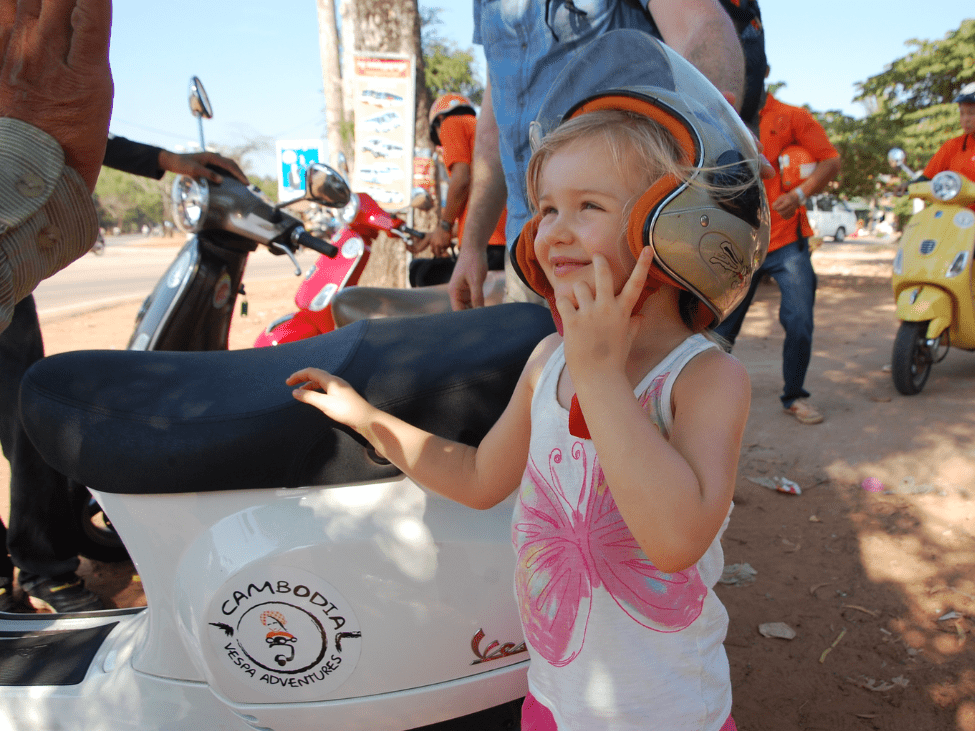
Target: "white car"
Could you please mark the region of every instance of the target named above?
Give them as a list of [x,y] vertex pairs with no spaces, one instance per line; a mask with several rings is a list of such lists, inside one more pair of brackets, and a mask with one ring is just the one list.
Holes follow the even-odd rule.
[[839,199],[824,195],[817,195],[807,199],[806,204],[807,214],[811,225],[819,236],[831,237],[837,242],[842,242],[847,235],[857,231],[857,219],[856,215],[845,202]]

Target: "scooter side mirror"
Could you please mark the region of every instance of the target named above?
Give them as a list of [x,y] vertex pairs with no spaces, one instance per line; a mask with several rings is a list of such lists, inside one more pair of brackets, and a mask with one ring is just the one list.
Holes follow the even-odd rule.
[[916,173],[905,164],[906,154],[901,148],[892,148],[888,153],[888,162],[892,168],[902,170],[912,179],[916,177]]
[[213,118],[213,109],[202,83],[198,77],[194,76],[190,79],[189,94],[189,105],[191,112],[195,117],[209,119]]
[[423,211],[428,211],[432,209],[434,204],[432,197],[428,191],[420,187],[416,187],[412,191],[410,206],[412,208]]
[[306,169],[305,179],[306,183],[305,198],[332,208],[341,208],[348,204],[351,198],[351,190],[348,184],[341,174],[327,165],[319,163],[310,163]]

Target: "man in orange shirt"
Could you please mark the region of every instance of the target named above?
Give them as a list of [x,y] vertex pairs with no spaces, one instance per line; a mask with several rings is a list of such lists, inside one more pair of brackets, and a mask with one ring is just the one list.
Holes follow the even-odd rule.
[[960,121],[963,132],[961,136],[953,138],[944,143],[925,168],[923,174],[926,179],[930,179],[940,172],[951,170],[975,181],[975,82],[971,82],[963,87],[954,100],[959,105]]
[[[786,412],[805,425],[823,422],[823,415],[807,401],[809,394],[803,387],[811,356],[816,276],[811,264],[808,238],[813,235],[804,206],[807,197],[821,192],[840,172],[841,164],[838,152],[830,142],[824,129],[807,110],[780,102],[768,93],[760,114],[760,140],[764,147],[764,153],[775,169],[776,175],[763,181],[772,207],[769,254],[753,277],[750,289],[745,299],[715,330],[729,341],[729,349],[734,343],[758,285],[766,273],[775,280],[781,291],[779,320],[785,331],[782,366],[784,385],[781,401]],[[797,186],[788,191],[783,187],[779,160],[780,152],[792,145],[799,145],[809,152],[817,163],[810,175]]]
[[[417,254],[430,246],[435,257],[445,257],[451,245],[456,223],[458,241],[462,240],[471,180],[471,164],[473,159],[476,124],[475,111],[471,102],[460,94],[448,93],[438,98],[430,109],[430,136],[432,141],[442,148],[443,160],[449,176],[448,192],[442,208],[438,226],[430,232],[411,250]],[[504,232],[506,219],[504,211],[488,244],[488,269],[495,270],[504,270],[505,246]],[[449,282],[450,274],[449,270],[442,282]],[[427,280],[424,284],[438,283]]]

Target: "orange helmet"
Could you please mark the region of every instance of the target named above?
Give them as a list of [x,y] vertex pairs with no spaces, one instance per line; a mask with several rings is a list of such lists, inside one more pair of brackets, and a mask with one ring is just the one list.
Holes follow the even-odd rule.
[[437,145],[441,145],[436,123],[439,118],[456,114],[464,114],[475,115],[473,104],[465,97],[456,93],[448,93],[439,97],[432,105],[429,113],[430,133],[431,140]]
[[779,156],[779,163],[782,187],[784,191],[789,191],[796,187],[808,178],[817,165],[817,161],[813,157],[806,149],[798,145],[790,145],[782,150]]

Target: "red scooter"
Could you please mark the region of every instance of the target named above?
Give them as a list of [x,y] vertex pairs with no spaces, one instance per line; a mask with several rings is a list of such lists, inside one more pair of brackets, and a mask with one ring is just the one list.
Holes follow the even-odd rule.
[[[367,193],[353,194],[348,205],[338,211],[331,225],[331,242],[340,252],[333,258],[322,255],[307,273],[295,296],[295,303],[300,310],[273,321],[258,337],[253,346],[263,347],[301,340],[335,330],[336,323],[331,310],[335,295],[344,288],[356,285],[369,259],[373,242],[383,232],[400,238],[405,242],[422,239],[425,233],[409,228],[403,220],[387,212]],[[424,192],[414,197],[412,207],[422,208],[429,196]]]

